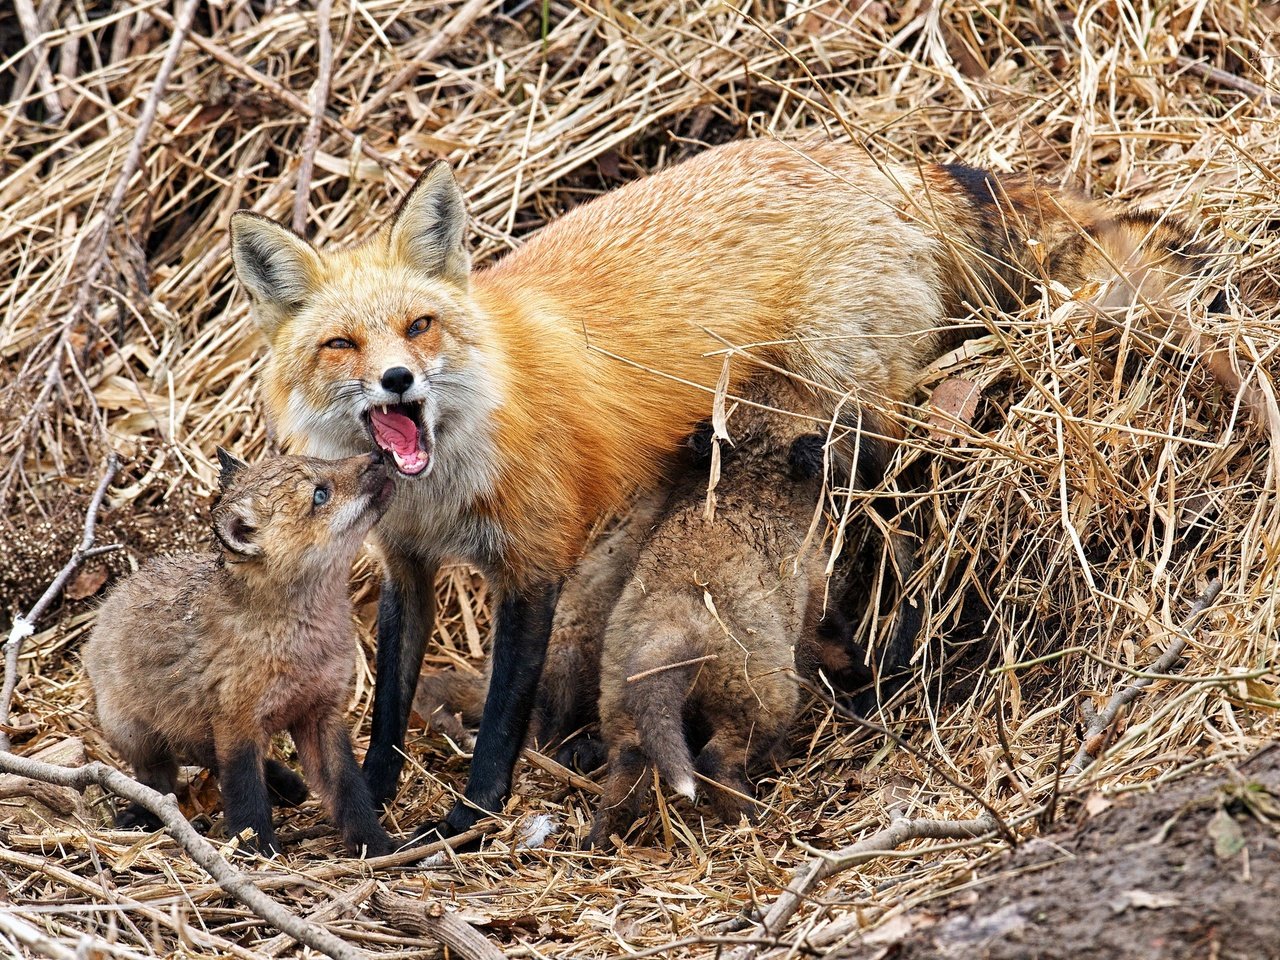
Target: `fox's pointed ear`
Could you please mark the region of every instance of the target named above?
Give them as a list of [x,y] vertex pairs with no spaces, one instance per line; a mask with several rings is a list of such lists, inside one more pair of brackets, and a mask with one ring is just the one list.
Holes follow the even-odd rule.
[[464,197],[448,164],[441,160],[421,175],[401,204],[391,222],[389,241],[393,252],[405,263],[464,289],[468,283],[470,261],[463,244],[466,222]]
[[256,542],[258,534],[258,524],[248,503],[238,502],[226,506],[215,508],[213,528],[215,536],[233,561],[251,559],[262,554],[262,547]]
[[269,335],[314,290],[321,272],[319,256],[307,241],[290,230],[266,217],[247,211],[238,211],[232,214],[230,222],[232,258],[237,276],[249,293],[254,307],[255,318]]
[[230,487],[237,473],[246,467],[246,463],[239,459],[219,445],[216,449],[218,462],[220,467],[219,484],[221,492],[225,494]]

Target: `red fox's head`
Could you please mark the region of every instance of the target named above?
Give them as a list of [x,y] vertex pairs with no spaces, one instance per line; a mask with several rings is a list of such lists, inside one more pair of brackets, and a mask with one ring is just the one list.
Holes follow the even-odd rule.
[[474,416],[491,405],[475,393],[489,385],[477,347],[480,320],[468,294],[470,262],[462,242],[466,218],[463,197],[447,164],[438,163],[420,177],[393,217],[366,242],[354,248],[321,251],[278,223],[243,210],[231,218],[232,254],[237,275],[250,294],[253,314],[271,346],[266,395],[282,435],[316,454],[335,457],[373,448],[387,452],[401,476],[426,477],[434,465],[437,434],[452,421]]

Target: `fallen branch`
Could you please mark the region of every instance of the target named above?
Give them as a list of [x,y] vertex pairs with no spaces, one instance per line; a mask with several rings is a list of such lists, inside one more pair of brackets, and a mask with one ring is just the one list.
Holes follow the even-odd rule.
[[331,22],[332,0],[317,0],[317,19],[319,71],[311,90],[311,113],[303,139],[292,218],[292,229],[300,235],[304,235],[315,156],[319,144],[322,121],[324,117],[330,91],[333,57]]
[[244,905],[262,920],[304,944],[336,960],[365,960],[366,954],[341,940],[328,931],[306,921],[287,910],[256,887],[253,880],[230,864],[209,841],[200,835],[183,815],[175,797],[161,794],[101,762],[94,762],[78,767],[60,767],[4,752],[0,754],[0,771],[82,790],[95,784],[145,808],[164,823],[166,830],[197,864],[212,876],[221,889]]
[[[986,813],[975,819],[952,821],[928,819],[902,819],[852,845],[814,858],[795,872],[793,879],[750,934],[751,939],[767,943],[781,931],[795,914],[816,885],[836,874],[886,855],[908,842],[921,839],[975,840],[1000,834],[1001,830],[995,819]],[[749,943],[730,954],[730,960],[752,960],[760,954],[760,943]]]
[[1183,55],[1177,55],[1175,59],[1178,65],[1206,79],[1244,94],[1268,107],[1280,106],[1280,98],[1273,95],[1260,85],[1229,72]]
[[[1116,691],[1103,709],[1094,716],[1086,731],[1084,741],[1066,770],[1065,777],[1075,777],[1084,771],[1104,750],[1096,746],[1104,734],[1110,730],[1121,710],[1134,701],[1143,690],[1154,682],[1154,678],[1149,676],[1137,679]],[[1191,637],[1190,629],[1196,621],[1217,599],[1223,587],[1221,579],[1215,578],[1193,605],[1187,617],[1177,630],[1164,652],[1146,672],[1150,674],[1167,674],[1180,657]]]
[[453,954],[465,960],[503,960],[505,955],[470,924],[445,908],[440,900],[423,901],[394,894],[384,886],[379,886],[370,905],[395,928],[433,939],[444,945]]
[[23,643],[34,631],[35,626],[53,601],[58,597],[73,574],[86,557],[105,551],[101,548],[93,549],[97,516],[107,490],[120,468],[120,459],[114,452],[108,456],[100,481],[87,509],[81,541],[66,564],[27,614],[17,616],[5,644],[5,669],[3,687],[0,691],[0,750],[7,751],[11,748],[9,720],[12,700],[18,677],[18,665]]

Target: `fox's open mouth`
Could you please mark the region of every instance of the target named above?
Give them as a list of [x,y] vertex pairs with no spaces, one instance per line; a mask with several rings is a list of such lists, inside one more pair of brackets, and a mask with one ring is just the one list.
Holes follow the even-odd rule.
[[366,421],[375,446],[390,455],[398,471],[405,476],[416,476],[422,473],[430,466],[432,453],[430,437],[422,421],[422,402],[374,406],[366,412]]

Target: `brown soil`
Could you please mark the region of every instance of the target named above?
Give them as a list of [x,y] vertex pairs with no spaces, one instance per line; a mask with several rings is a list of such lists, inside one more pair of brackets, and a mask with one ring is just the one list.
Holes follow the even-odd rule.
[[1274,745],[1231,772],[1193,778],[1145,795],[1128,797],[1084,823],[1076,832],[1033,841],[1007,857],[976,887],[908,913],[904,937],[885,947],[883,940],[872,950],[865,944],[831,956],[858,958],[1001,960],[1064,960],[1068,958],[1166,960],[1197,958],[1256,960],[1280,957],[1280,745]]

